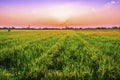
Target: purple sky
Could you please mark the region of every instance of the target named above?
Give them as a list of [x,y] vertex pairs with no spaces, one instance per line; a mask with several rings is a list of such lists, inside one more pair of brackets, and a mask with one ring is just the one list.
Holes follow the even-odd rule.
[[56,25],[54,26],[63,25],[70,25],[89,26],[107,26],[116,25],[120,25],[120,16],[119,18],[120,10],[120,0],[0,0],[0,26],[12,26],[10,25],[19,26],[27,25],[29,24],[34,26],[35,25],[39,26],[40,25],[49,26]]

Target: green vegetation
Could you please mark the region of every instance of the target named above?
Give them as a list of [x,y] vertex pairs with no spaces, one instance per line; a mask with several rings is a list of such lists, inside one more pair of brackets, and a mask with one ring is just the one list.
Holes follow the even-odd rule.
[[0,80],[119,80],[120,78],[120,30],[12,30],[11,32],[7,32],[7,30],[1,30],[0,33]]

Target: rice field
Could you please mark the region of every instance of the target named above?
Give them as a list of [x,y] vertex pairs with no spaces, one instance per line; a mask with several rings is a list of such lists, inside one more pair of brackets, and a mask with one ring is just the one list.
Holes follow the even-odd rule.
[[7,32],[7,30],[0,30],[0,80],[120,80],[120,30],[12,30],[11,32]]

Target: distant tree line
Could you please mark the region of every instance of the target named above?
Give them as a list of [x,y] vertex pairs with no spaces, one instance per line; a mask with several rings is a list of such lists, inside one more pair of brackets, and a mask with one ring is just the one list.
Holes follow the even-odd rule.
[[107,28],[108,27],[101,27],[91,28],[87,28],[75,27],[71,27],[67,26],[63,28],[47,28],[49,27],[40,28],[42,27],[38,28],[33,28],[32,26],[32,28],[29,26],[25,28],[20,28],[10,27],[6,27],[0,28],[1,29],[7,29],[9,33],[11,30],[17,29],[15,30],[75,30],[88,29],[120,29],[120,26],[115,26]]

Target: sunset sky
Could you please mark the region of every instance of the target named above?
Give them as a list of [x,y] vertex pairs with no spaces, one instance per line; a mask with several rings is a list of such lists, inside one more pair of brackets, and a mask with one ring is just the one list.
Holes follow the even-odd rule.
[[120,0],[0,0],[0,26],[25,26],[29,25],[34,26],[67,26],[65,25],[72,26],[80,26],[84,27],[89,26],[87,27],[98,26],[109,26],[120,25]]

